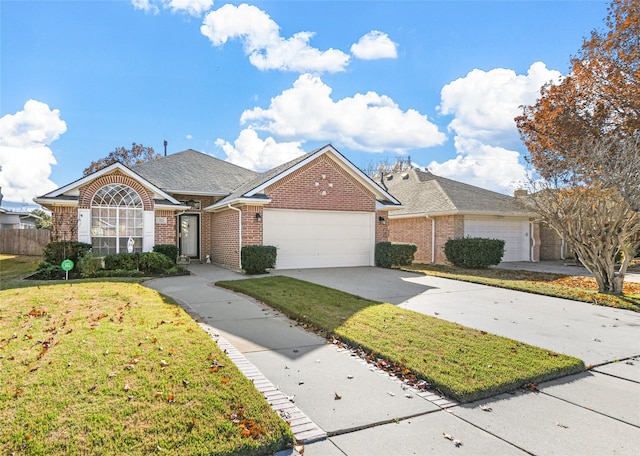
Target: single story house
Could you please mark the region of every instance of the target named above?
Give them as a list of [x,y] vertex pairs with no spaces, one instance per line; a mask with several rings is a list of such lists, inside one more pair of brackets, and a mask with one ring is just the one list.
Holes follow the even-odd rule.
[[149,251],[157,244],[177,244],[180,253],[198,261],[209,259],[213,262],[241,269],[241,248],[246,245],[272,245],[277,247],[277,269],[374,265],[375,243],[389,239],[389,225],[385,223],[391,210],[401,207],[398,200],[349,161],[331,145],[327,145],[264,173],[258,173],[193,150],[187,150],[130,167],[115,163],[33,200],[52,212],[54,238],[76,240],[92,244],[94,253],[101,256],[125,251]]
[[562,244],[555,232],[541,225],[537,215],[523,208],[516,198],[435,175],[427,171],[412,169],[403,172],[383,176],[381,183],[387,191],[403,202],[403,207],[389,215],[389,236],[391,241],[415,243],[417,248],[414,262],[431,263],[445,263],[444,246],[447,240],[462,237],[479,237],[505,240],[505,250],[503,261],[531,261],[560,259]]

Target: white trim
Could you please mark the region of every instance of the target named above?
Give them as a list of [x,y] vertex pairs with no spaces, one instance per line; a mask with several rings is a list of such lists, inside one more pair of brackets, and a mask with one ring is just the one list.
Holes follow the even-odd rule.
[[50,198],[54,198],[93,181],[98,178],[117,170],[121,171],[122,173],[135,180],[147,188],[160,195],[164,198],[176,204],[181,204],[177,200],[139,175],[120,163],[116,162],[89,175],[55,190],[42,196],[42,199]]
[[536,215],[532,213],[504,212],[471,211],[450,210],[452,211],[428,212],[423,212],[407,214],[389,214],[389,218],[392,219],[418,218],[427,217],[431,218],[434,217],[456,215],[469,215],[501,217],[518,217],[529,218]]
[[143,233],[142,248],[143,252],[151,252],[155,243],[155,211],[143,211]]
[[263,206],[268,204],[272,202],[272,200],[268,198],[245,198],[241,197],[228,201],[218,202],[204,208],[202,212],[215,212],[221,210],[227,209],[231,205],[246,205]]
[[72,200],[59,199],[51,198],[47,198],[41,197],[43,198],[34,198],[33,201],[41,205],[47,205],[67,207],[77,207],[79,202],[77,198]]
[[91,229],[91,209],[80,208],[77,210],[78,216],[78,242],[84,242],[82,243],[92,244]]
[[242,248],[242,211],[239,209],[231,206],[231,203],[226,206],[230,209],[238,212],[239,221],[238,226],[239,234],[239,238],[238,243],[239,241],[238,254],[238,265],[241,271],[242,269],[242,258],[241,254]]

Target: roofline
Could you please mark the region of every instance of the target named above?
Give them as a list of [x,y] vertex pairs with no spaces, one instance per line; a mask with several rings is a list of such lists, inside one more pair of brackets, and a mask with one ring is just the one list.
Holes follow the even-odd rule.
[[42,198],[53,198],[61,195],[70,190],[92,181],[117,169],[126,175],[140,182],[144,186],[161,195],[166,199],[175,204],[180,204],[178,201],[161,189],[156,186],[146,179],[119,162],[116,162],[95,172],[57,189],[42,196]]
[[239,197],[231,200],[218,202],[204,208],[202,212],[214,212],[223,209],[228,208],[229,205],[255,205],[262,206],[270,203],[273,201],[269,198],[253,198]]
[[166,189],[163,191],[176,195],[182,195],[205,196],[210,196],[219,197],[217,196],[223,197],[227,196],[231,193],[225,192],[224,193],[218,192],[210,192],[196,191],[180,190]]
[[66,199],[48,198],[44,197],[37,197],[33,199],[34,202],[43,206],[46,204],[54,206],[60,206],[73,207],[78,206],[79,199]]
[[330,152],[340,160],[345,165],[360,178],[365,180],[368,184],[373,186],[377,191],[380,194],[390,201],[395,204],[400,205],[401,203],[353,164],[336,149],[330,143],[325,146],[318,149],[314,152],[310,153],[308,157],[283,171],[270,179],[251,190],[245,193],[245,196],[252,196],[292,173],[303,167],[320,156]]
[[422,212],[403,214],[390,214],[389,218],[396,219],[412,218],[427,217],[425,218],[452,215],[479,215],[511,217],[515,216],[532,218],[539,217],[538,214],[529,212],[524,213],[518,212],[507,212],[485,211],[471,211],[452,210],[448,211]]

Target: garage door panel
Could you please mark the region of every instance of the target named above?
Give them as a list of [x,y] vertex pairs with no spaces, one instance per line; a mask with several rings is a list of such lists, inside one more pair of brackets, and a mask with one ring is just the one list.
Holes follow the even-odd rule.
[[334,267],[372,265],[375,234],[374,218],[373,213],[357,212],[287,210],[265,209],[263,214],[264,244],[277,246],[278,250],[276,267],[280,269],[320,267]]
[[530,261],[529,247],[530,243],[529,234],[529,224],[528,219],[503,217],[499,218],[495,217],[469,216],[465,216],[465,225],[464,232],[465,236],[498,239],[505,240],[505,252],[503,257],[503,261]]

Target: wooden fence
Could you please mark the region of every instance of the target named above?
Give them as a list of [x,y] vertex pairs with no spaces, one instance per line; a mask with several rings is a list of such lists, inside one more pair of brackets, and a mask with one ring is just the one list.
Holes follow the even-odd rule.
[[47,229],[0,229],[0,253],[22,255],[32,255],[37,256],[42,255],[43,247],[50,242],[51,231]]

